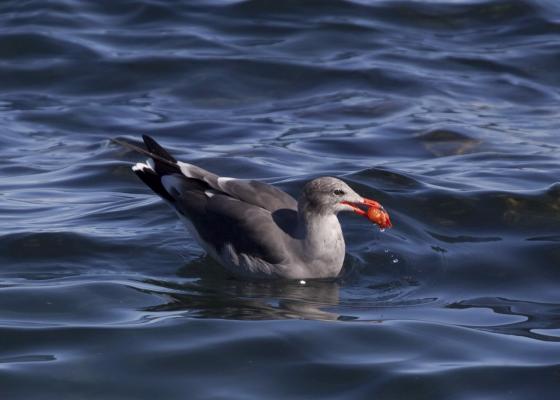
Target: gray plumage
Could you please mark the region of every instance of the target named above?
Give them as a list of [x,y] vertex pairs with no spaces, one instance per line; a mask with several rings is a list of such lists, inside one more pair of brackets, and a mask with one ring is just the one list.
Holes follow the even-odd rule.
[[167,201],[177,212],[193,236],[211,257],[215,259],[235,276],[254,279],[291,279],[332,278],[338,275],[342,267],[345,254],[345,244],[340,224],[337,217],[338,211],[352,211],[352,207],[342,202],[361,203],[364,199],[356,193],[345,183],[337,178],[325,177],[312,180],[305,185],[298,200],[277,188],[263,182],[220,177],[199,167],[176,160],[149,136],[143,136],[148,151],[141,151],[152,156],[146,163],[137,163],[132,170],[155,192]]

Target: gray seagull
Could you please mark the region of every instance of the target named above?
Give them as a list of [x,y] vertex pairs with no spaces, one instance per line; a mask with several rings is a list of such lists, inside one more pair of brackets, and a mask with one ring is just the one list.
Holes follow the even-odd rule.
[[345,256],[345,242],[337,215],[341,211],[352,211],[369,219],[383,228],[391,227],[389,216],[378,202],[362,197],[341,180],[333,177],[322,177],[312,180],[305,185],[298,200],[274,186],[259,181],[221,177],[194,165],[179,161],[172,156],[151,137],[144,134],[143,138],[146,149],[118,139],[113,140],[119,144],[150,156],[146,163],[138,163],[131,168],[143,182],[173,207],[192,235],[206,252],[234,276],[247,279],[298,279],[335,278],[340,273]]

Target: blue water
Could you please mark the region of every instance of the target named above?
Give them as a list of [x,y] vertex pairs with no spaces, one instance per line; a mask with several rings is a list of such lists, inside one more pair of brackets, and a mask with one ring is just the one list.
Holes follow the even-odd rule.
[[[465,399],[557,399],[560,386],[560,3],[554,0],[360,1],[91,1],[1,1],[0,7],[0,391],[2,399]],[[296,195],[305,182],[320,175],[340,176],[362,195],[379,200],[390,213],[395,227],[382,233],[361,217],[341,216],[347,244],[346,266],[338,282],[262,283],[229,279],[186,232],[171,210],[133,175],[129,165],[144,158],[110,142],[114,136],[137,140],[144,132],[153,136],[179,158],[227,176],[262,179]]]

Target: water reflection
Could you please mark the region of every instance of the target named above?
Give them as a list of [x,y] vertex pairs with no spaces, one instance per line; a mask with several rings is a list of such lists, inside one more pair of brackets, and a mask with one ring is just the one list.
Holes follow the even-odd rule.
[[[370,276],[364,274],[369,267],[352,255],[348,255],[341,277],[334,280],[280,281],[254,281],[238,280],[228,276],[224,270],[208,256],[199,257],[184,265],[178,272],[179,280],[168,280],[152,279],[143,281],[144,285],[133,285],[134,289],[156,296],[164,302],[142,309],[147,312],[163,312],[176,314],[183,314],[188,317],[250,320],[293,319],[360,321],[378,321],[395,317],[400,318],[404,309],[408,315],[413,315],[415,308],[429,306],[439,299],[428,296],[418,296],[418,291],[422,289],[422,283],[407,273],[405,267],[397,280],[393,275],[383,276],[379,274]],[[396,271],[397,267],[390,263],[387,267]],[[380,274],[384,270],[377,265]]]
[[336,320],[340,318],[339,314],[329,311],[329,308],[338,306],[340,297],[340,286],[338,282],[332,281],[308,281],[304,284],[297,282],[250,282],[216,277],[215,279],[204,278],[194,282],[179,284],[162,281],[148,282],[169,290],[161,293],[166,302],[144,309],[149,312],[171,312],[183,311],[191,317],[202,318],[217,318],[259,320],[274,319],[297,319]]

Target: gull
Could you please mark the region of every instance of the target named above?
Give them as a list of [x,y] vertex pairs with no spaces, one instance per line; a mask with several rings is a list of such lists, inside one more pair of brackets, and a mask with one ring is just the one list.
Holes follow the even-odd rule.
[[344,211],[350,211],[367,218],[383,229],[392,227],[389,215],[377,201],[359,195],[346,183],[336,177],[320,177],[306,183],[298,199],[272,185],[260,181],[222,177],[197,166],[177,160],[151,137],[143,134],[143,139],[146,149],[119,139],[112,139],[117,143],[151,157],[144,163],[136,163],[132,168],[135,174],[154,192],[167,202],[176,212],[192,236],[208,254],[226,269],[231,275],[244,279],[288,279],[295,280],[337,278],[342,268],[345,256],[345,242],[337,213]]

